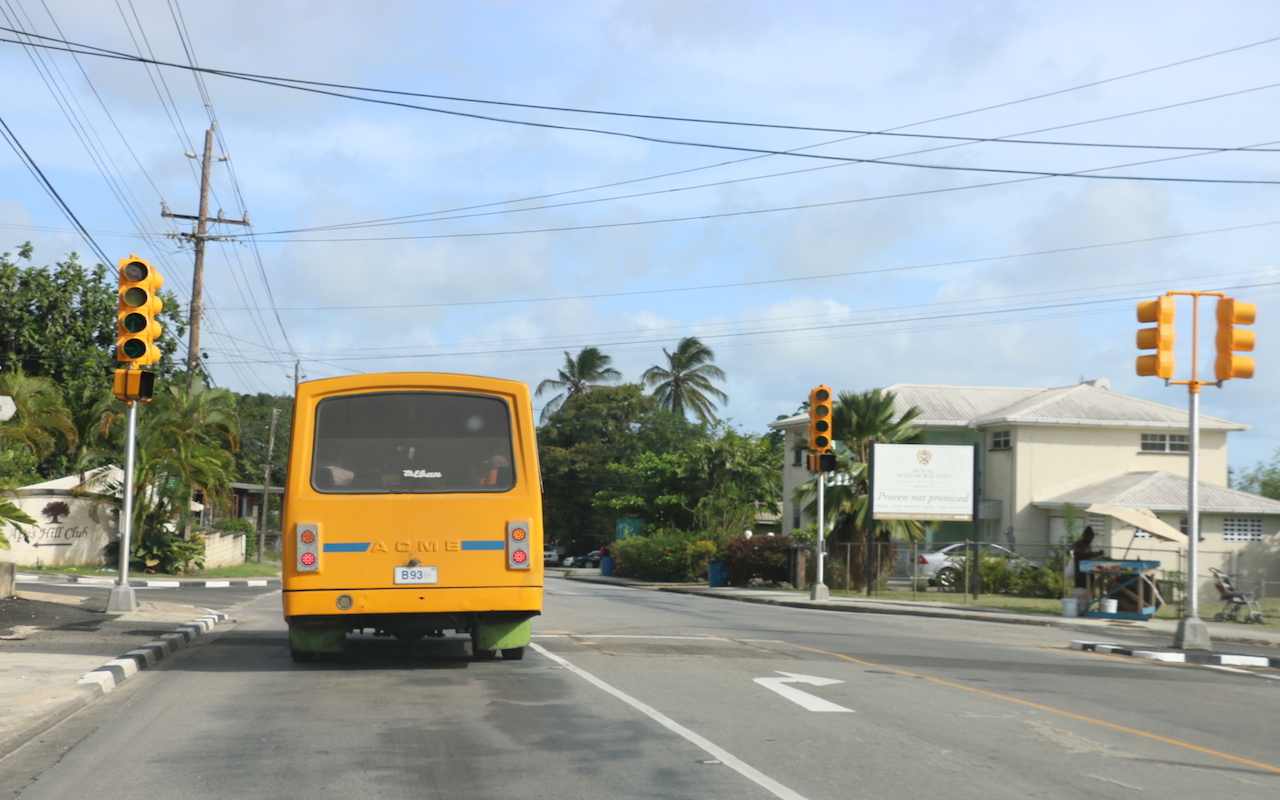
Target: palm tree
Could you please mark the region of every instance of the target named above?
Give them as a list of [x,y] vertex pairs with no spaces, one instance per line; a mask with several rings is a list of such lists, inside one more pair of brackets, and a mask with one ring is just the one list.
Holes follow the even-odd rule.
[[712,380],[725,381],[725,373],[713,364],[714,352],[695,337],[686,337],[679,342],[674,352],[663,350],[668,362],[666,368],[655,364],[642,375],[642,383],[655,388],[653,394],[662,406],[682,416],[690,409],[702,423],[713,423],[717,421],[714,411],[716,405],[711,398],[726,404],[729,396],[713,385]]
[[620,380],[622,376],[619,371],[611,367],[611,357],[602,353],[599,349],[593,346],[583,347],[575,360],[568,351],[564,352],[565,362],[556,379],[544,379],[535,390],[535,396],[539,396],[549,391],[560,392],[548,402],[542,412],[540,420],[544,422],[570,399],[589,391],[592,387]]
[[[839,542],[866,544],[863,548],[854,547],[850,549],[849,573],[860,584],[872,538],[878,542],[879,564],[892,565],[892,559],[883,557],[891,539],[920,540],[924,535],[924,525],[918,520],[894,520],[885,522],[873,536],[872,527],[866,517],[869,480],[868,467],[872,446],[876,444],[910,444],[923,442],[923,432],[911,425],[921,412],[919,408],[912,406],[895,419],[895,394],[877,388],[863,393],[841,392],[832,410],[833,448],[837,457],[837,472],[844,475],[826,489],[824,514],[831,527],[831,540]],[[812,481],[800,489],[811,509],[816,502],[816,482]]]
[[16,410],[12,419],[0,425],[0,442],[29,452],[37,464],[56,451],[60,443],[69,448],[77,443],[77,433],[73,420],[65,405],[62,392],[58,385],[49,378],[27,375],[20,366],[10,364],[0,375],[0,395],[8,395],[13,399]]
[[[132,538],[134,555],[141,553],[163,571],[182,570],[189,558],[198,557],[201,546],[184,543],[180,534],[191,520],[193,495],[202,494],[205,505],[222,503],[229,494],[234,472],[234,450],[238,449],[239,437],[234,395],[225,389],[209,388],[197,377],[189,390],[176,379],[157,393],[144,414],[139,414],[134,477]],[[100,419],[103,433],[117,427],[124,420],[124,407],[118,404]]]

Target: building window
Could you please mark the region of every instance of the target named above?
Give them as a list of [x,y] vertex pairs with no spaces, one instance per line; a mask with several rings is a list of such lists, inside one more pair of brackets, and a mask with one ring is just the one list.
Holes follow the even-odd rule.
[[1258,518],[1223,518],[1223,541],[1262,541],[1262,520]]
[[991,449],[996,450],[1006,450],[1011,448],[1011,431],[1006,430],[992,432]]
[[797,448],[794,452],[794,457],[793,466],[798,467],[804,466],[805,462],[803,456],[804,450]]
[[1189,452],[1189,436],[1177,434],[1160,434],[1142,433],[1141,438],[1141,452],[1159,452],[1184,453]]

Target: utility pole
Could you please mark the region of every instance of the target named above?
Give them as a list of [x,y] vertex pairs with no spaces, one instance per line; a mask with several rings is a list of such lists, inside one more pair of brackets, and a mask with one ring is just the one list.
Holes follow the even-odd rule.
[[[183,215],[170,213],[167,203],[162,204],[162,217],[192,220],[196,223],[194,233],[169,234],[193,242],[195,253],[191,303],[187,371],[187,387],[189,391],[200,362],[199,353],[202,307],[203,273],[205,241],[226,241],[225,237],[207,235],[207,223],[216,222],[228,224],[250,225],[248,211],[242,221],[225,219],[220,209],[217,218],[208,217],[208,203],[213,144],[217,122],[213,122],[206,133],[202,165],[201,193],[198,216]],[[229,161],[229,156],[222,156],[219,161]],[[187,152],[187,157],[196,158],[193,153]]]
[[274,448],[277,418],[280,410],[273,407],[269,430],[269,439],[261,504],[260,527],[257,543],[257,562],[262,563],[264,554],[264,539],[268,528],[269,516],[269,490]]

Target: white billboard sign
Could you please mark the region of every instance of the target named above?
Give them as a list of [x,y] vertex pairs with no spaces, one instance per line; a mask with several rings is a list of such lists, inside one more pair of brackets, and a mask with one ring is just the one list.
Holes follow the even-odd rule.
[[873,515],[875,519],[953,520],[972,520],[974,505],[974,447],[959,445],[909,445],[875,444],[873,456]]

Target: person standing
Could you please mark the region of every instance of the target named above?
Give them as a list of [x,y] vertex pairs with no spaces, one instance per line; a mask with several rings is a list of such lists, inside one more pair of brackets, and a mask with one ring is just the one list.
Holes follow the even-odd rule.
[[1074,587],[1071,595],[1076,599],[1078,616],[1083,616],[1090,600],[1087,574],[1081,569],[1081,563],[1098,555],[1098,551],[1093,550],[1094,531],[1091,526],[1086,526],[1081,537],[1072,544],[1072,562],[1074,577]]

